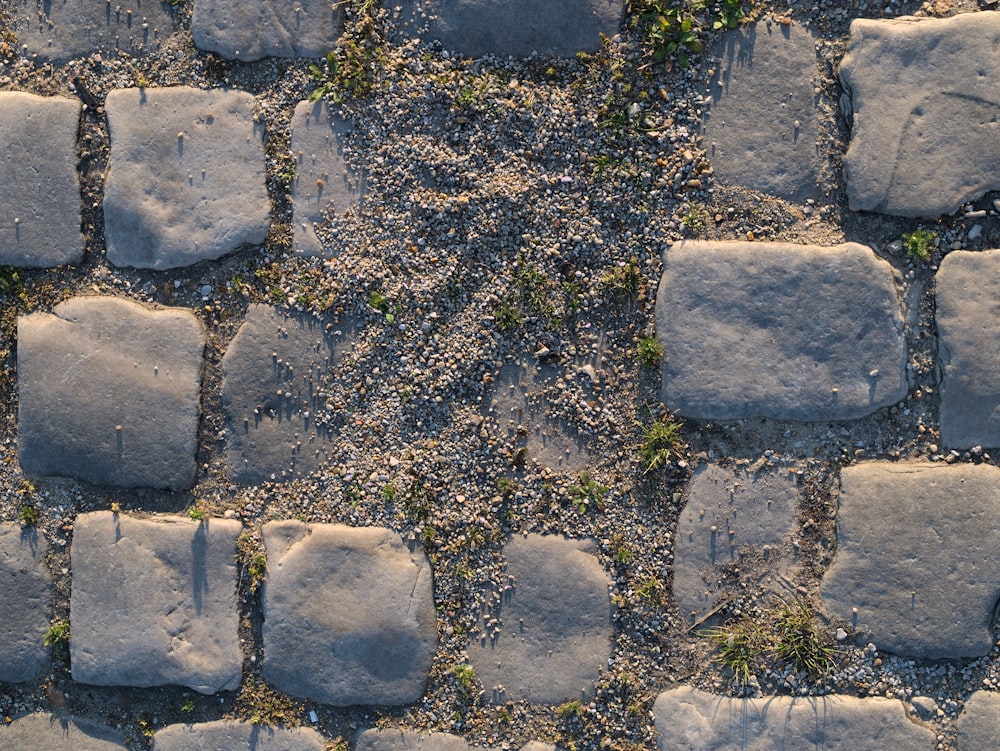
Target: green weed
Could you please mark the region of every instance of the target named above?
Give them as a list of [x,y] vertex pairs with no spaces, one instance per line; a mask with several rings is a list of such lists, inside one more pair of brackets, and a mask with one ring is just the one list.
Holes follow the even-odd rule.
[[637,347],[637,353],[640,363],[647,367],[654,367],[658,365],[665,349],[663,345],[654,337],[644,337],[639,340]]
[[794,604],[786,604],[779,612],[776,625],[776,632],[772,646],[774,656],[793,665],[796,670],[805,670],[814,678],[826,673],[833,664],[835,649],[825,642],[820,631],[816,628],[813,611],[806,601],[801,601]]
[[670,459],[677,454],[681,446],[680,431],[682,424],[673,420],[669,416],[645,426],[639,449],[639,456],[646,473],[665,466]]
[[732,672],[735,678],[742,683],[748,682],[755,672],[759,661],[767,649],[769,640],[765,630],[748,616],[733,625],[706,630],[701,633],[718,646],[717,660]]
[[904,234],[902,237],[903,246],[906,252],[907,257],[917,261],[926,263],[930,261],[935,247],[935,243],[937,239],[937,233],[919,228],[911,232]]
[[581,701],[577,700],[571,700],[559,706],[557,709],[558,714],[564,719],[580,718],[584,713],[585,709]]
[[67,648],[70,641],[70,625],[68,621],[64,619],[57,619],[51,622],[44,636],[44,645],[57,649]]
[[608,492],[609,488],[594,481],[585,469],[578,475],[578,484],[570,485],[567,489],[568,494],[572,497],[576,506],[578,513],[585,514],[592,504],[597,509],[601,509],[603,496]]
[[699,37],[699,25],[696,17],[683,6],[674,4],[673,0],[632,0],[632,10],[635,15],[633,23],[639,28],[648,56],[655,62],[675,58],[682,67],[687,67],[690,62],[689,54],[702,51],[702,43]]
[[471,665],[464,663],[460,663],[452,666],[450,672],[455,676],[459,686],[463,693],[469,693],[473,690],[476,678],[474,670]]
[[604,273],[600,279],[601,286],[616,296],[632,298],[638,293],[642,281],[642,277],[637,258],[633,257],[627,263],[616,267]]
[[267,560],[266,555],[262,552],[256,552],[251,557],[247,565],[247,570],[250,577],[250,589],[251,593],[256,593],[260,586],[266,579]]
[[21,503],[18,514],[18,518],[21,525],[25,527],[32,527],[37,525],[40,519],[40,514],[36,506],[30,501]]

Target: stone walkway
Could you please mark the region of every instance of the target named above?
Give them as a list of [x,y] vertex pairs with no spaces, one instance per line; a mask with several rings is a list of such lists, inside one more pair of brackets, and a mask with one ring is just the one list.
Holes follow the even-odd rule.
[[[142,503],[153,489],[186,494],[209,469],[200,452],[208,424],[217,426],[225,457],[210,469],[231,486],[294,483],[327,466],[344,419],[366,419],[337,394],[333,374],[372,343],[334,310],[322,317],[251,303],[221,343],[188,307],[151,307],[121,296],[76,294],[16,320],[17,461],[27,479],[63,478],[110,491],[72,522],[68,653],[74,688],[182,686],[202,696],[233,692],[246,684],[245,635],[259,624],[262,678],[283,694],[326,707],[412,707],[443,674],[475,676],[462,689],[499,708],[548,704],[570,726],[607,698],[625,600],[614,564],[627,565],[627,541],[592,539],[552,525],[491,540],[498,576],[486,582],[467,570],[468,634],[442,624],[453,601],[436,587],[441,565],[430,524],[411,534],[386,526],[278,519],[262,524],[256,572],[243,551],[254,530],[200,498],[189,516]],[[1000,251],[955,250],[930,275],[940,379],[940,446],[911,461],[847,450],[835,477],[836,537],[815,555],[826,629],[847,645],[916,660],[975,660],[995,653],[994,615],[1000,595],[1000,476],[984,447],[1000,446]],[[693,432],[774,423],[835,443],[833,428],[897,411],[916,387],[913,356],[921,304],[897,257],[858,241],[819,245],[704,239],[674,242],[663,255],[654,308],[662,403]],[[1000,13],[986,12],[943,20],[854,21],[840,72],[851,133],[844,170],[851,210],[936,220],[999,188]],[[273,217],[265,142],[274,136],[249,90],[119,87],[105,98],[110,153],[102,209],[108,264],[150,274],[188,275],[265,243]],[[786,599],[809,590],[792,587],[818,514],[802,476],[813,456],[793,450],[752,463],[704,454],[678,490],[671,570],[650,572],[644,600],[668,601],[685,629],[697,627],[753,589]],[[766,193],[812,209],[822,165],[814,147],[820,126],[813,93],[816,42],[801,25],[760,22],[727,35],[720,43],[703,136],[719,183]],[[661,751],[753,748],[938,749],[939,720],[896,698],[774,695],[735,698],[659,679],[651,714]],[[84,256],[76,140],[84,107],[75,100],[0,92],[0,263],[21,269],[79,264]],[[572,496],[599,507],[608,491],[588,475],[600,452],[564,415],[567,410],[565,370],[546,363],[555,354],[541,341],[535,353],[500,362],[486,402],[464,405],[463,419],[483,435],[504,434],[514,469],[533,460]],[[408,2],[395,9],[402,39],[432,40],[464,56],[592,53],[623,21],[623,3],[517,2],[507,4]],[[350,127],[326,102],[300,101],[287,107],[295,174],[289,193],[294,254],[337,264],[337,216],[360,208],[378,189],[344,159]],[[323,57],[345,24],[337,3],[196,0],[189,28],[195,44],[238,65],[265,57]],[[158,48],[180,23],[172,5],[69,1],[50,6],[15,2],[17,38],[36,60],[59,62],[114,48],[138,57]],[[24,520],[0,524],[0,683],[44,683],[54,661],[42,642],[54,617],[50,543]],[[331,739],[316,731],[217,721],[171,724],[152,733],[152,749],[322,749]],[[59,713],[12,716],[0,730],[0,750],[129,748],[119,729]],[[402,710],[362,727],[350,742],[359,751],[463,751],[481,744],[457,735],[408,730]],[[987,749],[997,743],[997,693],[967,690],[964,710],[949,728],[956,749]],[[596,352],[568,354],[580,392],[596,395],[612,381]],[[467,665],[441,665],[441,643],[460,637]],[[402,490],[374,472],[366,481],[403,508]],[[352,390],[361,399],[389,375],[372,370]],[[392,324],[393,308],[373,289],[369,305]],[[553,750],[549,737],[502,747]],[[217,404],[205,376],[212,366],[221,374]],[[109,500],[123,489],[136,492],[134,507]],[[494,504],[498,515],[509,489],[500,485]]]

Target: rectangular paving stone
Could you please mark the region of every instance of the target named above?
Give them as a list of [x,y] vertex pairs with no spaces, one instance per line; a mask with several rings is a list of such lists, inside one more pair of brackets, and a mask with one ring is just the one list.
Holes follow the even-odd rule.
[[12,523],[0,523],[0,682],[12,683],[25,682],[34,678],[49,664],[44,639],[49,623],[50,579],[45,561],[48,547],[45,537],[34,527],[25,527]]
[[292,2],[274,2],[270,0],[198,0],[194,5],[191,21],[191,31],[196,47],[201,50],[217,53],[228,59],[249,62],[265,57],[325,57],[334,47],[344,27],[343,5],[329,0],[296,0]]
[[343,155],[344,138],[350,129],[349,123],[331,113],[327,101],[315,102],[303,101],[296,106],[291,123],[291,150],[296,160],[296,170],[291,192],[292,196],[295,251],[302,254],[333,257],[338,249],[330,246],[317,233],[317,229],[326,223],[330,214],[339,214],[361,205],[365,189],[364,177],[349,170]]
[[568,539],[561,536],[531,534],[513,537],[504,548],[510,587],[502,597],[497,614],[488,608],[483,612],[483,624],[495,618],[500,622],[497,626],[483,626],[483,632],[474,636],[468,650],[475,674],[495,703],[524,699],[533,703],[554,704],[593,696],[595,683],[611,654],[611,604],[609,595],[610,579],[593,552],[593,541]]
[[729,597],[735,598],[751,587],[755,590],[778,588],[773,576],[790,571],[797,555],[793,543],[797,532],[798,494],[795,475],[789,472],[787,466],[751,472],[745,467],[729,468],[711,464],[698,466],[688,484],[686,502],[678,521],[674,551],[673,594],[682,618],[691,624],[708,615],[720,602]]
[[720,69],[710,82],[712,104],[705,116],[704,140],[715,176],[721,183],[741,186],[800,202],[815,194],[819,159],[817,148],[817,110],[813,88],[816,54],[814,37],[802,26],[794,22],[788,26],[758,21],[727,32],[712,49],[713,55],[721,61]]
[[416,36],[428,42],[436,39],[448,50],[470,57],[489,55],[524,57],[536,52],[543,56],[573,57],[579,51],[593,52],[600,48],[602,34],[610,37],[618,33],[624,12],[623,0],[551,0],[541,3],[530,0],[468,0],[459,3],[448,0],[403,0],[400,4],[401,32],[409,37]]
[[245,245],[263,244],[269,225],[270,204],[266,189],[263,127],[254,121],[252,95],[238,90],[221,89],[205,91],[184,86],[146,89],[131,88],[112,91],[106,101],[110,140],[109,170],[105,187],[104,210],[108,261],[116,265],[141,268],[168,269],[216,259]]
[[284,693],[339,706],[362,704],[396,705],[415,702],[422,696],[435,650],[437,637],[431,566],[421,549],[409,550],[395,531],[383,528],[358,528],[325,524],[307,525],[296,520],[266,523],[263,532],[267,554],[268,576],[264,586],[263,671],[266,680]]
[[844,165],[850,209],[913,217],[935,217],[957,211],[964,204],[1000,187],[1000,140],[997,136],[997,122],[1000,117],[1000,12],[961,13],[946,19],[906,18],[887,20],[857,19],[851,22],[849,46],[839,72],[846,93],[843,107],[853,126]]
[[86,57],[96,52],[122,51],[132,56],[139,56],[158,49],[179,25],[179,15],[170,2],[143,2],[139,0],[117,0],[113,3],[90,0],[60,0],[56,2],[39,2],[35,0],[15,0],[13,4],[15,27],[19,43],[27,48],[27,55],[40,60],[61,63],[76,58]]
[[940,420],[942,442],[948,447],[1000,446],[1000,315],[1000,249],[976,252],[954,251],[945,256],[937,273],[936,286],[936,321],[938,329],[939,356],[942,370]]
[[33,713],[13,720],[10,724],[0,721],[0,751],[126,751],[124,736],[116,730],[87,719],[43,713]]
[[174,724],[157,731],[153,737],[152,751],[323,751],[327,747],[322,736],[311,728],[283,728],[220,720],[193,724]]
[[175,684],[206,694],[235,689],[240,685],[243,658],[239,642],[239,610],[237,596],[236,540],[243,526],[235,520],[213,519],[200,522],[178,517],[138,518],[104,511],[82,514],[76,518],[71,549],[72,576],[70,657],[73,680],[96,685],[144,687]]
[[80,102],[61,97],[43,97],[21,92],[0,92],[0,142],[5,146],[0,152],[0,264],[22,267],[44,267],[77,263],[83,258],[85,244],[81,231],[81,199],[77,167],[76,138],[81,110]]
[[719,696],[689,687],[679,687],[659,694],[653,709],[660,751],[761,751],[821,749],[825,751],[930,751],[936,747],[936,737],[933,731],[910,721],[901,702],[889,699],[836,696],[808,697],[769,696],[747,699]]
[[824,606],[829,615],[847,620],[880,649],[908,657],[932,659],[962,659],[987,655],[994,646],[992,631],[994,609],[1000,596],[1000,469],[989,465],[868,462],[842,469],[837,526],[837,552],[820,585]]
[[195,478],[200,385],[203,366],[204,328],[190,310],[175,309],[152,310],[127,300],[99,296],[72,298],[56,306],[51,313],[34,313],[18,319],[18,449],[21,466],[27,474],[68,476],[95,483],[180,490],[190,487]]
[[824,247],[773,243],[686,241],[667,249],[656,304],[656,336],[666,349],[662,367],[662,397],[669,410],[691,418],[723,420],[758,417],[807,421],[855,419],[897,402],[907,394],[905,334],[900,295],[890,265],[865,246],[853,243]]

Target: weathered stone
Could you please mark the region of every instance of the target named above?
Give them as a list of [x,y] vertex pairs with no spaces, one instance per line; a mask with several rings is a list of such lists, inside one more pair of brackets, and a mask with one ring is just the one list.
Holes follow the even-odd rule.
[[201,90],[185,86],[156,89],[118,89],[108,94],[106,102],[110,137],[109,171],[105,187],[104,210],[108,260],[115,265],[157,269],[167,269],[218,258],[243,246],[263,243],[269,224],[270,205],[266,189],[263,127],[253,120],[253,96],[237,90]]
[[323,751],[326,747],[325,740],[317,731],[307,728],[284,728],[221,720],[207,723],[170,725],[154,733],[152,751]]
[[988,465],[872,462],[844,468],[841,473],[836,556],[820,584],[825,608],[831,615],[853,621],[854,627],[868,633],[876,647],[896,654],[929,659],[959,659],[987,655],[993,646],[991,627],[994,607],[1000,596],[1000,531],[995,523],[1000,514],[1000,470]]
[[323,100],[316,102],[303,101],[296,106],[291,123],[291,150],[296,159],[296,169],[291,191],[292,196],[295,251],[306,255],[336,256],[336,248],[326,247],[317,233],[317,227],[327,223],[330,214],[339,214],[361,205],[365,190],[365,179],[347,166],[344,157],[344,138],[350,130],[350,124],[331,112],[328,103]]
[[126,748],[123,735],[113,729],[82,718],[61,717],[49,714],[35,713],[16,719],[10,724],[0,723],[0,751],[122,751]]
[[674,244],[664,255],[664,270],[656,301],[656,335],[664,347],[662,398],[672,412],[699,419],[731,419],[759,417],[809,421],[854,419],[901,400],[907,392],[904,326],[900,301],[890,265],[864,246],[852,243],[823,247],[770,243],[692,241]]
[[839,73],[846,92],[844,111],[852,114],[852,135],[844,164],[850,209],[916,217],[932,217],[957,211],[963,203],[1000,188],[1000,141],[996,136],[996,124],[1000,114],[1000,12],[963,13],[946,19],[906,18],[887,20],[855,19],[850,26],[851,39]]
[[356,751],[469,751],[470,747],[463,738],[451,734],[436,732],[422,732],[409,730],[373,729],[359,733],[356,739],[355,747]]
[[207,694],[239,687],[243,662],[238,633],[236,539],[243,527],[235,520],[214,519],[198,522],[186,518],[166,517],[139,519],[108,511],[82,514],[76,518],[71,552],[72,572],[70,657],[73,680],[99,685],[144,687],[177,684]]
[[28,681],[41,672],[47,664],[47,655],[43,643],[49,620],[50,581],[45,561],[48,545],[44,536],[39,534],[36,528],[10,523],[0,523],[0,614],[0,681],[12,683]]
[[194,7],[191,22],[191,31],[196,47],[205,51],[217,53],[228,59],[249,62],[265,57],[324,57],[334,48],[344,26],[343,5],[325,0],[297,0],[293,3],[268,0],[199,0]]
[[997,740],[1000,736],[1000,695],[993,692],[976,691],[969,697],[956,721],[956,734],[952,748],[956,751],[994,751],[997,747]]
[[5,146],[0,152],[0,193],[3,197],[0,218],[0,264],[25,267],[46,267],[80,262],[84,252],[84,239],[80,232],[81,216],[80,191],[76,166],[76,138],[81,108],[80,103],[61,97],[43,97],[21,92],[0,92],[0,142]]
[[309,315],[295,315],[267,306],[254,304],[249,307],[245,321],[230,344],[222,361],[223,382],[222,391],[227,431],[226,455],[232,477],[243,484],[298,477],[315,470],[326,457],[332,435],[329,426],[321,419],[325,413],[324,399],[320,391],[329,384],[336,339],[350,340],[339,333],[348,327],[326,330],[326,322]]
[[178,490],[190,487],[195,477],[200,384],[203,366],[204,330],[191,311],[180,309],[150,310],[130,301],[105,297],[79,297],[58,304],[51,313],[33,313],[18,320],[19,460],[28,474],[69,476],[92,482],[134,487],[145,486]]
[[785,696],[769,696],[751,699],[742,699],[717,696],[686,686],[660,693],[653,708],[660,751],[742,751],[746,749],[792,749],[821,748],[825,751],[880,751],[884,749],[931,750],[936,746],[935,732],[911,722],[907,717],[901,702],[889,699],[831,696],[794,698]]
[[518,360],[506,363],[500,368],[492,398],[483,408],[482,416],[496,421],[496,429],[507,436],[529,458],[557,471],[575,475],[592,465],[594,458],[587,441],[570,423],[555,414],[552,401],[562,397],[558,384],[562,374],[562,368],[536,362],[534,358],[526,356]]
[[1000,446],[1000,386],[995,375],[1000,371],[1000,322],[996,314],[1000,301],[1000,250],[971,252],[957,251],[949,253],[941,263],[936,286],[936,314],[940,359],[942,370],[940,419],[941,437],[946,447],[969,448],[977,445]]
[[[609,598],[609,577],[593,554],[593,542],[532,534],[512,538],[504,549],[510,586],[503,594],[499,613],[484,612],[485,619],[495,616],[499,622],[495,633],[490,626],[470,644],[469,653],[475,674],[496,703],[523,698],[530,702],[554,704],[593,695],[593,686],[611,654],[611,604]],[[506,691],[496,690],[501,684]]]
[[33,0],[17,0],[13,3],[15,26],[18,43],[27,48],[27,56],[58,63],[104,51],[109,52],[121,51],[135,57],[157,50],[178,26],[179,16],[172,3],[164,2],[143,3],[139,0],[116,0],[114,4],[89,0],[62,0],[56,3]]
[[469,0],[465,2],[451,2],[447,0],[402,0],[401,27],[404,33],[428,41],[438,41],[448,50],[470,57],[477,57],[488,54],[522,57],[535,53],[571,58],[579,51],[593,52],[599,49],[601,33],[610,37],[618,32],[624,12],[622,0],[552,0],[543,4],[527,0]]
[[338,706],[361,704],[397,705],[417,701],[423,693],[436,646],[436,620],[431,569],[422,550],[408,550],[397,533],[385,528],[352,528],[341,525],[308,525],[295,521],[269,522],[263,530],[268,560],[268,574],[264,589],[264,677],[282,692]]
[[816,193],[818,165],[816,110],[812,73],[816,65],[815,40],[800,24],[781,25],[768,22],[749,23],[726,33],[712,51],[722,64],[710,83],[712,105],[705,117],[704,141],[714,173],[720,183],[742,186],[802,203]]
[[[797,500],[796,478],[787,468],[750,470],[745,467],[728,469],[713,465],[703,465],[696,470],[688,487],[686,504],[679,518],[675,541],[673,592],[681,615],[693,622],[705,616],[735,588],[742,594],[749,581],[760,587],[775,574],[787,571],[795,560],[796,551],[792,543],[796,530]],[[735,565],[739,568],[738,581],[723,584],[722,568]]]

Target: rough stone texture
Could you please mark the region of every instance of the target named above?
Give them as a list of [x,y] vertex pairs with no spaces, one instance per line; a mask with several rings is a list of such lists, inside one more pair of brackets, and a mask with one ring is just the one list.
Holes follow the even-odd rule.
[[335,363],[335,340],[348,326],[326,330],[326,323],[312,316],[291,315],[269,306],[254,304],[249,307],[245,321],[230,344],[222,361],[223,382],[222,393],[227,430],[226,453],[231,475],[236,481],[249,484],[272,480],[290,479],[313,471],[325,459],[332,435],[330,429],[318,418],[323,414],[325,398],[319,392],[330,381],[330,369]]
[[383,528],[352,528],[342,525],[308,525],[296,521],[268,522],[263,531],[268,559],[268,576],[264,587],[263,676],[282,692],[338,706],[361,704],[400,705],[420,699],[436,648],[436,618],[431,567],[421,549],[409,550],[396,532]]
[[307,728],[284,728],[221,720],[191,725],[185,724],[170,725],[155,733],[151,751],[324,751],[325,739],[315,730]]
[[956,751],[995,751],[1000,733],[1000,695],[986,691],[976,691],[969,697],[956,721],[956,735],[952,748]]
[[1000,383],[995,376],[1000,370],[1000,317],[1000,250],[974,252],[958,251],[949,253],[941,263],[936,286],[936,316],[940,358],[942,369],[940,420],[942,442],[948,447],[969,448],[977,445],[1000,446]]
[[751,582],[761,587],[774,574],[787,571],[795,560],[795,547],[791,544],[796,532],[797,499],[796,476],[785,467],[775,470],[765,461],[755,470],[743,466],[730,469],[712,465],[702,465],[695,472],[688,487],[686,504],[680,516],[675,541],[673,592],[681,615],[693,622],[707,615],[730,591],[721,581],[722,567],[739,565],[738,583],[733,584],[743,593],[742,587]]
[[656,302],[656,335],[664,346],[662,399],[672,412],[699,419],[732,419],[758,417],[809,421],[855,419],[901,400],[906,394],[904,326],[899,295],[890,265],[864,246],[853,243],[824,247],[769,243],[693,241],[674,244],[664,255],[664,267]]
[[278,57],[324,57],[334,48],[344,26],[343,6],[326,0],[296,0],[290,3],[279,0],[200,0],[194,7],[191,22],[191,31],[196,46],[202,50],[217,53],[228,59],[247,62],[269,56]]
[[901,702],[888,699],[832,696],[799,698],[776,696],[748,699],[721,697],[688,687],[680,687],[660,694],[653,707],[660,751],[771,751],[775,749],[822,749],[826,751],[880,751],[884,749],[931,750],[937,745],[934,731],[914,724],[907,718]]
[[445,49],[470,57],[492,54],[503,56],[525,57],[535,51],[542,55],[573,57],[579,51],[596,51],[600,46],[600,33],[610,36],[618,33],[624,12],[624,3],[620,0],[551,0],[542,4],[531,0],[468,0],[461,2],[446,0],[403,0],[400,25],[406,34],[417,37],[426,42],[439,41]]
[[705,145],[717,179],[722,183],[742,186],[799,202],[815,195],[818,166],[816,108],[811,71],[816,67],[815,41],[811,34],[799,24],[784,25],[760,21],[726,33],[712,51],[722,62],[711,83],[712,105],[705,118]]
[[355,751],[469,751],[470,747],[463,738],[451,734],[436,732],[423,732],[407,730],[374,729],[360,732],[355,743]]
[[157,89],[122,88],[108,94],[106,102],[110,136],[110,160],[105,189],[104,210],[108,260],[115,265],[157,269],[167,269],[218,258],[247,244],[262,244],[269,225],[270,205],[266,189],[263,126],[253,123],[253,96],[238,90],[201,90],[183,86]]
[[[610,579],[593,554],[593,541],[532,534],[512,538],[504,550],[511,589],[504,592],[498,614],[501,625],[498,635],[485,634],[470,643],[469,654],[476,676],[495,702],[522,699],[535,703],[554,704],[593,695],[593,686],[611,653],[611,605],[609,595]],[[497,685],[501,685],[507,690],[498,692]]]
[[13,523],[0,523],[0,623],[0,682],[14,683],[29,681],[42,671],[47,663],[47,656],[43,641],[49,622],[50,581],[45,560],[48,547],[44,535],[40,535],[34,527],[25,528]]
[[331,113],[327,101],[315,102],[303,101],[296,106],[291,123],[291,151],[296,157],[296,171],[291,190],[292,197],[295,251],[307,255],[335,256],[337,248],[325,247],[317,233],[317,225],[323,225],[330,214],[339,214],[361,205],[365,190],[365,180],[348,167],[344,158],[344,137],[350,130],[350,124]]
[[[557,383],[562,375],[562,368],[553,365],[541,364],[533,357],[526,356],[501,366],[492,398],[483,408],[482,417],[495,419],[499,430],[505,432],[512,443],[525,451],[527,457],[557,471],[575,475],[592,465],[594,457],[584,437],[567,421],[556,415],[549,400],[560,396]],[[596,384],[587,376],[583,376],[590,387]]]
[[1000,108],[1000,12],[962,13],[947,19],[853,20],[848,51],[841,65],[840,76],[846,91],[845,113],[853,111],[852,132],[845,164],[850,209],[914,217],[932,217],[957,211],[963,203],[1000,188],[1000,139],[996,138]]
[[84,719],[37,713],[15,719],[10,725],[0,722],[0,751],[120,751],[126,748],[123,736],[111,728]]
[[168,2],[141,2],[137,0],[117,0],[112,4],[90,0],[61,0],[57,2],[40,2],[36,0],[16,0],[13,4],[15,25],[19,44],[27,47],[27,56],[57,63],[88,56],[98,51],[111,52],[120,50],[134,56],[139,56],[158,49],[177,27],[179,16]]
[[19,458],[24,471],[28,474],[69,476],[92,482],[134,487],[143,486],[180,490],[191,486],[195,477],[200,384],[203,365],[204,330],[191,311],[180,309],[151,310],[129,301],[105,297],[73,298],[56,306],[51,313],[33,313],[18,320]]
[[1000,469],[988,465],[871,462],[842,469],[837,532],[837,552],[820,585],[825,607],[832,616],[852,620],[855,627],[869,633],[877,648],[913,658],[958,659],[987,655],[993,645],[990,628],[1000,592],[1000,531],[995,523],[1000,511]]
[[76,138],[81,108],[80,103],[63,97],[43,97],[21,92],[1,92],[0,97],[0,142],[5,146],[0,152],[0,193],[3,197],[0,213],[0,265],[42,267],[76,263],[83,259],[84,239],[80,232],[81,217],[80,190],[77,171]]
[[243,528],[236,520],[214,519],[198,522],[185,518],[138,519],[108,511],[82,514],[76,518],[71,553],[72,572],[70,657],[73,680],[98,685],[150,687],[175,683],[206,694],[235,689],[240,685],[243,659],[238,637],[239,611],[236,599],[237,577],[235,540]]

